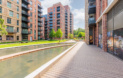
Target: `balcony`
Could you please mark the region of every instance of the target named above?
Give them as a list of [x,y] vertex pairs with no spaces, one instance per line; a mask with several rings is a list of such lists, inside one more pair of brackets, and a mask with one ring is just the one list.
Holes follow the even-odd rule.
[[52,27],[54,25],[51,24],[48,26]]
[[39,8],[38,11],[39,13],[43,13],[42,12]]
[[88,2],[95,2],[97,0],[88,0]]
[[53,13],[54,12],[50,12],[49,15],[52,15]]
[[25,35],[27,35],[31,33],[28,31],[23,31],[22,29],[22,34]]
[[38,27],[38,31],[41,31],[40,27],[39,29]]
[[88,22],[89,26],[95,26],[96,25],[96,21],[95,18],[89,18]]
[[27,29],[30,28],[30,26],[24,25],[22,25],[22,29],[23,28]]
[[48,23],[52,24],[54,22],[51,21]]
[[31,21],[27,20],[29,19],[23,18],[22,19],[23,22],[27,22],[27,23]]
[[6,29],[6,30],[9,34],[13,34],[18,32],[17,31],[13,29]]
[[52,18],[54,16],[50,15],[49,18]]
[[27,0],[22,0],[22,3],[29,4],[29,1]]
[[22,15],[29,16],[30,16],[27,12],[23,11],[22,10]]
[[42,18],[41,14],[38,14],[38,17],[41,18]]
[[96,5],[92,5],[90,6],[89,4],[88,9],[88,14],[95,14],[96,12]]
[[51,18],[48,20],[52,21],[54,19]]
[[42,27],[42,25],[40,24],[38,24],[38,27]]
[[38,19],[38,22],[42,22],[41,19]]
[[28,10],[29,10],[28,6],[24,4],[22,4],[22,8]]
[[38,8],[43,9],[42,6],[38,4]]

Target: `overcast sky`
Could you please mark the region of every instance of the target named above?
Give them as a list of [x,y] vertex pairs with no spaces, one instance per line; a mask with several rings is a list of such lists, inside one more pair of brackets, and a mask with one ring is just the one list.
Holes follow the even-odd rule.
[[85,3],[84,5],[85,1],[84,3],[85,0],[41,0],[42,5],[43,9],[43,14],[47,14],[47,8],[52,6],[54,4],[60,2],[64,5],[69,5],[71,9],[71,11],[74,15],[74,29],[81,28],[85,28],[85,22],[84,24],[85,17],[84,13],[85,15],[84,11]]

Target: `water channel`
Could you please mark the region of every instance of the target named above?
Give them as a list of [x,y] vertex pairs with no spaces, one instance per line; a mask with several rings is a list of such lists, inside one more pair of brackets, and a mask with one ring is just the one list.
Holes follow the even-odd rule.
[[[54,58],[54,57],[58,55],[70,47],[71,46],[63,46],[65,47],[60,47],[44,50],[36,52],[32,53],[31,53],[24,55],[13,58],[3,61],[0,62],[0,78],[23,78],[38,68],[42,65]],[[31,49],[34,48],[34,47],[33,45]],[[27,49],[27,48],[23,47],[24,48],[25,48],[26,51]],[[37,46],[35,46],[36,47],[40,48]],[[22,49],[18,49],[21,50],[22,52]],[[31,48],[28,48],[28,50],[29,49]],[[54,43],[53,45],[55,45]],[[14,52],[14,49],[13,50]]]

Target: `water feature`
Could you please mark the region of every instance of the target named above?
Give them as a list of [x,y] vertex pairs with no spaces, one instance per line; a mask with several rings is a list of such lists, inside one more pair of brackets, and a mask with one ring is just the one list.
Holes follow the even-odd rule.
[[45,47],[54,46],[68,44],[74,44],[72,43],[62,43],[58,44],[56,43],[54,44],[46,44],[36,45],[30,46],[26,46],[22,47],[24,46],[20,47],[14,48],[0,49],[0,56],[2,56],[6,55],[20,52],[25,51],[36,49]]
[[60,47],[49,49],[36,52],[27,54],[25,55],[20,56],[13,58],[3,61],[0,62],[0,78],[23,78],[38,68],[42,65],[54,58],[54,57],[58,55],[70,47],[71,46],[66,46],[64,47]]

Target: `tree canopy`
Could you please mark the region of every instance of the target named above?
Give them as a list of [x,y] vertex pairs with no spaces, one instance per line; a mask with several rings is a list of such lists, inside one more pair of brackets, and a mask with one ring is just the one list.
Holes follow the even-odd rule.
[[73,38],[73,34],[69,34],[69,38],[72,39]]
[[8,34],[6,30],[6,27],[8,26],[4,25],[4,21],[1,17],[0,19],[0,34],[3,35],[3,34],[7,35]]
[[85,33],[83,32],[79,32],[78,35],[79,38],[84,37],[85,37]]
[[62,29],[58,29],[58,31],[56,33],[56,37],[58,38],[62,38],[63,34],[64,33],[60,30]]
[[49,35],[49,36],[51,39],[55,37],[56,33],[55,33],[54,29],[52,29]]
[[74,31],[74,36],[79,34],[79,32],[85,32],[85,29],[79,28],[75,30]]

